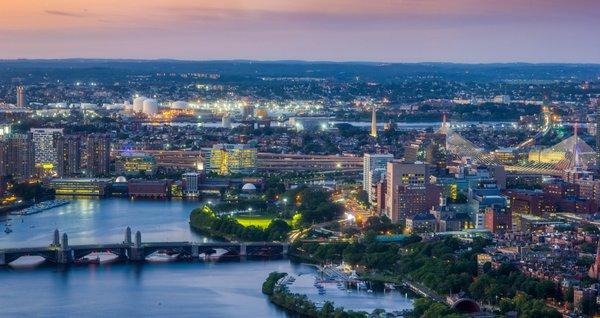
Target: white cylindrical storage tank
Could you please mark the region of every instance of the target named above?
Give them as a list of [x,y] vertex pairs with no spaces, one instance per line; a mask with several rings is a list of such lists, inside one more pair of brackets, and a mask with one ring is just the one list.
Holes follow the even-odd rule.
[[158,102],[154,99],[145,99],[143,103],[143,113],[147,115],[156,115],[158,112]]
[[187,109],[188,107],[188,103],[184,101],[174,101],[176,102],[172,102],[170,106],[173,109],[181,109],[179,110]]
[[143,105],[144,101],[148,98],[141,96],[136,98],[133,101],[133,111],[136,112],[142,112],[143,110]]

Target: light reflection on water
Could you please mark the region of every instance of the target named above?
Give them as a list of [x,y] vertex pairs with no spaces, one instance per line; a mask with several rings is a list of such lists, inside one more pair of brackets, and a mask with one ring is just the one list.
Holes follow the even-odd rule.
[[[34,268],[0,268],[0,280],[2,284],[2,316],[73,317],[77,316],[98,317],[165,317],[246,317],[250,314],[255,317],[286,317],[285,313],[271,304],[261,292],[261,284],[271,271],[281,271],[298,275],[302,273],[312,276],[315,268],[292,263],[288,260],[262,261],[233,261],[219,263],[209,262],[145,264],[141,265],[123,264],[111,264],[74,266],[62,271],[53,265]],[[151,201],[112,198],[99,200],[92,199],[76,200],[70,204],[29,216],[10,216],[13,232],[7,235],[0,233],[0,248],[48,245],[52,240],[54,228],[68,233],[70,244],[108,243],[123,241],[126,226],[130,226],[134,232],[140,229],[144,241],[203,241],[207,239],[190,230],[188,222],[190,211],[201,204],[196,201]],[[326,296],[341,306],[352,309],[385,308],[395,310],[411,307],[411,302],[399,294],[357,294],[352,297],[331,290]],[[305,290],[312,298],[314,291]]]
[[13,232],[9,234],[0,234],[0,248],[48,245],[52,240],[54,229],[68,233],[70,244],[115,243],[123,241],[125,229],[129,225],[133,232],[141,230],[143,241],[199,241],[205,238],[191,231],[188,223],[190,211],[199,206],[202,202],[194,201],[175,200],[167,201],[131,200],[124,198],[110,198],[108,199],[78,199],[69,204],[29,216],[9,216]]

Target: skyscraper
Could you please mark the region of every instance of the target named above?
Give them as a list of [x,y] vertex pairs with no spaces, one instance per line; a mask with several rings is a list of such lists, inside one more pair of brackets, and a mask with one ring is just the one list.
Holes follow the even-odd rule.
[[431,184],[430,179],[431,173],[433,166],[427,164],[419,163],[387,162],[386,183],[387,181],[385,200],[385,213],[395,224],[400,220],[417,213],[426,212],[439,203],[439,199],[441,192],[441,188],[437,185]]
[[92,177],[105,176],[109,174],[110,156],[110,139],[107,135],[101,134],[92,134],[87,136],[85,143],[85,172],[88,177]]
[[372,108],[371,128],[370,136],[374,137],[375,139],[377,136],[377,127],[376,112],[376,108],[374,105]]
[[34,152],[33,145],[30,134],[13,134],[9,136],[5,136],[0,142],[0,176],[9,176],[9,175],[18,180],[23,180],[31,177],[34,173]]
[[32,136],[35,158],[35,164],[36,168],[41,169],[42,174],[51,174],[55,173],[58,165],[57,154],[57,141],[63,134],[63,129],[49,128],[31,128],[30,132]]
[[365,154],[363,158],[363,190],[368,193],[370,202],[374,202],[375,197],[375,193],[373,191],[373,186],[377,184],[385,175],[387,166],[387,163],[393,160],[393,154]]
[[74,136],[60,136],[57,140],[56,148],[57,150],[57,173],[59,177],[73,177],[79,175],[81,172],[81,138],[78,136],[72,135]]
[[16,106],[19,107],[25,107],[26,105],[25,88],[22,86],[17,86],[16,90],[17,96],[17,101]]

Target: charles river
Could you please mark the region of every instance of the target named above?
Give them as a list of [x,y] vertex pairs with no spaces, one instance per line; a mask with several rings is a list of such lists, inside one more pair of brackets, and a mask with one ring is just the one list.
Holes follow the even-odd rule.
[[[71,266],[66,269],[50,265],[18,267],[10,266],[0,268],[0,317],[28,316],[45,317],[117,317],[154,316],[189,317],[287,317],[286,313],[269,303],[267,298],[261,294],[261,284],[271,271],[283,271],[299,277],[289,289],[294,292],[306,294],[314,301],[332,300],[337,305],[350,309],[371,311],[376,308],[383,308],[389,311],[412,308],[412,301],[399,292],[384,293],[350,292],[337,289],[335,284],[326,287],[326,295],[320,295],[312,283],[315,270],[312,266],[292,262],[288,259],[270,260],[244,260],[228,258],[195,262],[148,263],[142,264],[108,263]],[[33,215],[0,217],[2,224],[9,223],[13,233],[0,235],[0,248],[44,246],[51,242],[54,229],[68,233],[70,244],[110,243],[121,242],[127,225],[134,231],[141,231],[143,241],[206,241],[206,238],[191,231],[188,224],[188,217],[191,210],[200,204],[196,201],[149,201],[112,198],[101,200],[89,199],[74,200],[69,204]]]

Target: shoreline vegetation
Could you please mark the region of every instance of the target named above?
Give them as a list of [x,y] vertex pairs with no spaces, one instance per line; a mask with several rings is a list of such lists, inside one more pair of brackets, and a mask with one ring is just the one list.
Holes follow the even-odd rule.
[[[398,243],[383,243],[367,239],[360,242],[339,242],[326,244],[312,243],[296,243],[291,246],[290,255],[312,263],[320,264],[344,262],[356,268],[360,273],[361,279],[380,283],[401,283],[405,281],[416,282],[441,297],[463,293],[501,314],[516,311],[520,317],[530,318],[545,317],[560,317],[559,311],[547,306],[543,299],[553,299],[561,301],[565,296],[554,282],[529,277],[520,272],[514,265],[506,264],[493,268],[489,262],[479,267],[475,258],[490,242],[480,239],[468,243],[451,238],[429,241],[408,240]],[[446,304],[426,298],[417,298],[414,303],[414,311],[406,317],[464,317],[452,309]]]
[[362,311],[357,311],[347,310],[342,307],[335,307],[334,303],[329,301],[325,302],[320,308],[305,295],[291,293],[288,289],[286,285],[280,282],[288,275],[287,273],[271,272],[262,285],[262,292],[267,295],[270,302],[288,312],[302,317],[313,318],[357,318],[385,316],[386,312],[381,309],[377,309],[370,313]]
[[288,222],[282,219],[274,218],[265,228],[254,225],[245,226],[233,217],[226,215],[218,216],[210,207],[206,205],[202,207],[194,210],[190,214],[190,223],[191,228],[214,238],[229,241],[235,241],[239,240],[246,241],[285,241],[287,235],[292,229]]

